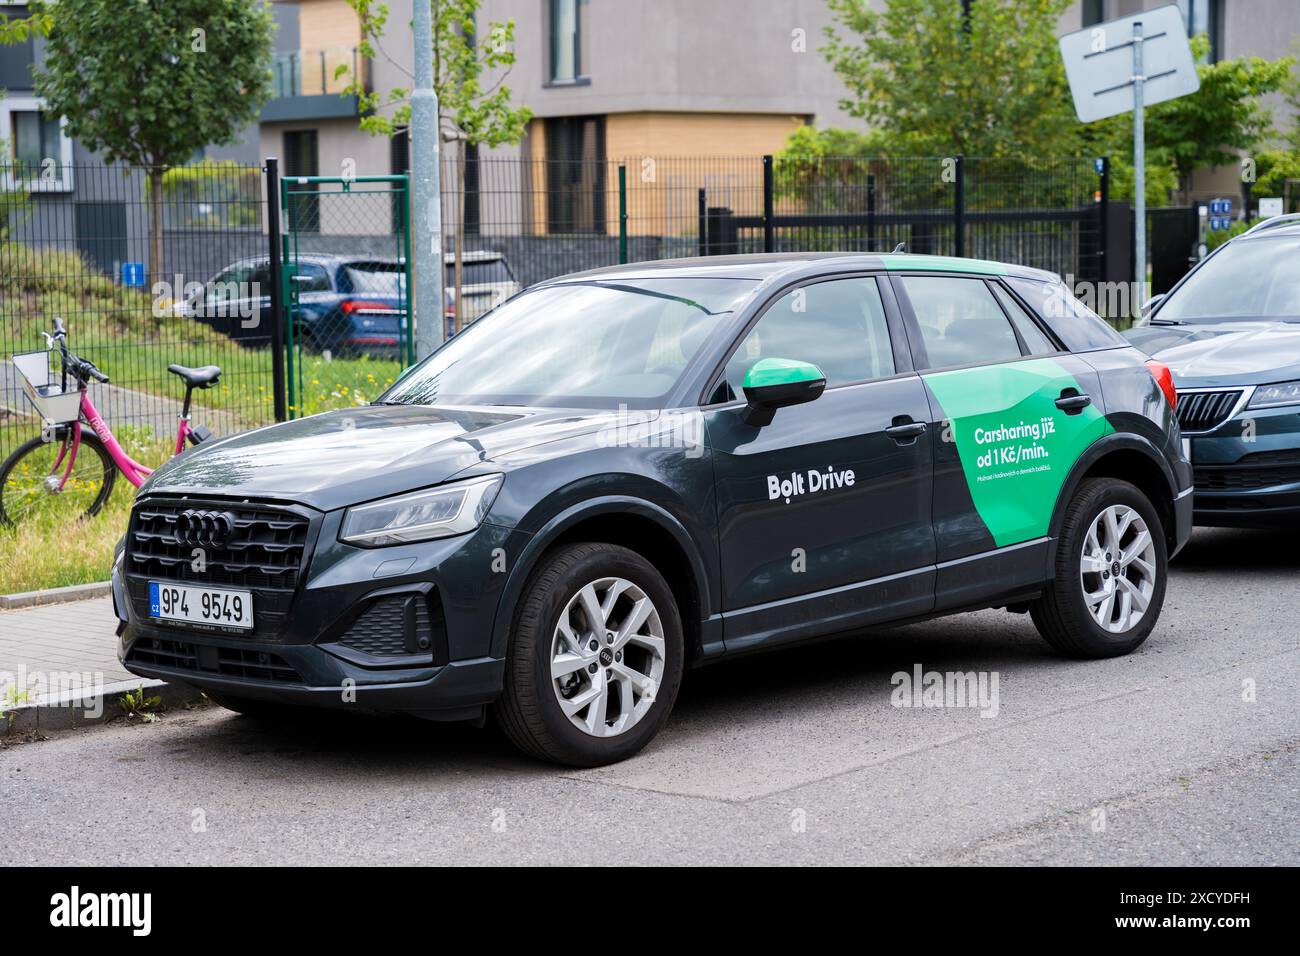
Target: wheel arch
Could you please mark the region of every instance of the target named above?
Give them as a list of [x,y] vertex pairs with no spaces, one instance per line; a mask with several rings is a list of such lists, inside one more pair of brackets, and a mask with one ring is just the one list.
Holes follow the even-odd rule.
[[1080,483],[1088,478],[1109,477],[1128,481],[1142,491],[1159,514],[1170,554],[1176,549],[1177,533],[1174,499],[1178,493],[1176,476],[1166,458],[1154,444],[1144,437],[1129,433],[1113,433],[1095,442],[1078,459],[1067,476],[1057,500],[1049,528],[1049,535],[1054,542],[1058,539],[1065,512]]
[[545,555],[558,546],[586,540],[621,545],[649,560],[664,577],[677,600],[683,626],[688,662],[700,656],[706,622],[712,608],[709,578],[699,550],[684,525],[668,511],[653,502],[629,496],[605,496],[577,504],[554,516],[531,538],[511,570],[495,616],[491,644],[491,657],[505,657],[511,630],[523,593]]

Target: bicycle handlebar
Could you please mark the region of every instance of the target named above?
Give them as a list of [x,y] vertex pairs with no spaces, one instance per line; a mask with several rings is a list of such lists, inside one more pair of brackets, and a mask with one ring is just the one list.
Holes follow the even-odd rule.
[[82,373],[102,383],[109,383],[109,377],[90,362],[86,360],[79,360]]
[[50,348],[57,344],[62,356],[64,369],[72,374],[83,382],[89,377],[101,383],[106,383],[110,381],[109,376],[102,372],[89,360],[82,359],[69,351],[66,344],[67,332],[62,319],[55,316],[52,321],[54,333],[44,333]]

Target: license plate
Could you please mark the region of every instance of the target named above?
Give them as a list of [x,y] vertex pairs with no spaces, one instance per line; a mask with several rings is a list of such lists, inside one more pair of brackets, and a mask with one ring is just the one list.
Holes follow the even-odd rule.
[[254,626],[251,593],[247,591],[200,587],[153,581],[149,583],[151,618],[233,628],[250,629]]

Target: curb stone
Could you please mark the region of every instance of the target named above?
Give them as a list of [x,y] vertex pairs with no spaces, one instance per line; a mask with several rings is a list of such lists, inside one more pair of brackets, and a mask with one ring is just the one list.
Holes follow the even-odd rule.
[[[190,706],[202,700],[200,689],[181,683],[141,679],[107,684],[102,689],[102,701],[96,700],[99,695],[72,693],[17,706],[6,712],[14,714],[11,721],[7,716],[0,717],[0,738],[35,732],[46,732],[91,727],[123,719],[127,716],[117,703],[121,695],[142,688],[146,697],[161,697],[159,712]],[[96,709],[101,712],[96,716],[87,712]]]
[[106,596],[111,594],[111,582],[106,580],[100,582],[24,592],[0,596],[0,610],[8,610],[33,607],[81,600]]

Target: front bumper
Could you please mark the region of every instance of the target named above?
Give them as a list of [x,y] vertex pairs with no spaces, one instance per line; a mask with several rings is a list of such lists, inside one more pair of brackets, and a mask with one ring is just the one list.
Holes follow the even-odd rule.
[[[119,618],[119,657],[126,669],[139,676],[177,681],[231,696],[332,708],[408,713],[432,719],[471,719],[498,696],[503,685],[504,661],[490,657],[490,637],[505,575],[485,573],[499,549],[519,554],[514,532],[487,523],[471,534],[414,545],[372,549],[357,548],[336,541],[341,512],[321,515],[305,573],[275,631],[258,630],[251,634],[156,621],[148,616],[147,600],[140,602],[147,577],[130,573],[130,548],[112,572],[114,606]],[[370,620],[366,636],[382,643],[388,631],[412,626],[401,615],[374,620],[366,614],[390,601],[420,609],[419,640],[395,651],[388,645],[375,654],[365,639],[356,640],[358,622]],[[258,613],[258,593],[254,590],[254,618]]]
[[1300,406],[1284,406],[1271,409],[1246,410],[1209,434],[1190,437],[1195,483],[1194,521],[1200,526],[1260,527],[1300,523]]

